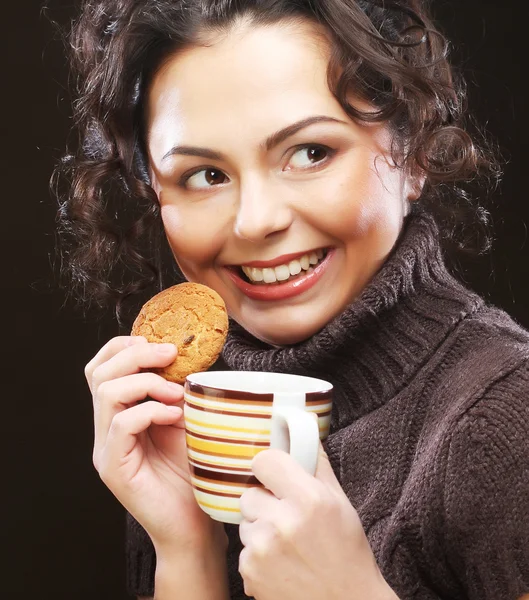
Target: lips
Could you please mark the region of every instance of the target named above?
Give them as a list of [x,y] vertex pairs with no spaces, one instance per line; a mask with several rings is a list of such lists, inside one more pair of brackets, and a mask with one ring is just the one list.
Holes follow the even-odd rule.
[[[276,301],[283,300],[297,296],[312,288],[321,278],[327,269],[334,255],[334,248],[320,252],[321,258],[317,264],[309,265],[307,269],[301,269],[299,274],[292,276],[290,270],[287,279],[286,272],[282,275],[283,267],[288,266],[296,260],[300,265],[302,260],[305,265],[304,257],[312,253],[305,254],[291,255],[280,257],[282,262],[274,261],[267,263],[252,263],[244,266],[244,271],[248,274],[244,277],[241,267],[226,267],[227,274],[240,291],[253,300],[270,301]],[[265,282],[251,281],[255,277],[260,280],[260,274],[267,275]],[[284,281],[277,281],[277,270]],[[293,266],[294,274],[298,267]],[[258,267],[257,264],[270,266]],[[268,278],[271,283],[265,283]],[[286,259],[290,259],[287,264]],[[273,270],[273,274],[268,272]],[[275,262],[276,266],[272,267]]]
[[311,268],[315,268],[318,263],[325,258],[327,252],[322,249],[319,249],[302,255],[298,255],[298,257],[280,264],[263,268],[249,266],[245,265],[241,267],[244,274],[251,283],[258,283],[264,285],[287,281],[307,271]]

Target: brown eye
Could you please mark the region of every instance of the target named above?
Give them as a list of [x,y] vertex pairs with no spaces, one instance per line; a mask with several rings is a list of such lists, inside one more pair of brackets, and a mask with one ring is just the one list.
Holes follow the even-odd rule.
[[229,179],[221,170],[212,168],[206,168],[198,171],[183,179],[182,184],[185,188],[193,190],[200,190],[227,183]]
[[325,149],[321,147],[312,147],[308,149],[307,154],[308,158],[313,162],[319,162],[324,159],[326,158],[327,153]]
[[325,146],[317,145],[307,145],[309,146],[300,147],[292,156],[287,167],[287,170],[296,169],[305,169],[326,162],[332,153],[332,151]]
[[227,179],[224,173],[219,170],[213,169],[207,169],[205,172],[205,179],[209,185],[216,185],[220,184],[225,183],[226,179]]

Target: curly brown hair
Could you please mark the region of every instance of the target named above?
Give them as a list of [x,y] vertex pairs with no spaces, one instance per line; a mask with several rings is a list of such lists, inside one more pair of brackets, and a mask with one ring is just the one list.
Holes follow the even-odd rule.
[[[348,115],[357,121],[386,122],[393,132],[393,158],[401,167],[426,177],[420,204],[438,216],[448,238],[460,221],[461,211],[472,203],[468,188],[480,182],[491,183],[499,177],[499,167],[483,137],[469,134],[465,118],[465,86],[448,62],[448,43],[435,27],[424,2],[417,0],[84,0],[79,17],[69,34],[71,64],[76,83],[74,111],[75,130],[79,136],[76,152],[65,156],[55,173],[55,190],[59,200],[58,223],[62,263],[69,276],[70,289],[82,300],[102,306],[114,305],[119,322],[123,316],[126,298],[140,298],[164,287],[162,272],[169,267],[177,271],[168,252],[156,195],[151,187],[144,143],[144,102],[151,80],[166,59],[181,49],[201,44],[201,33],[225,31],[240,16],[250,17],[257,26],[289,20],[309,20],[325,27],[332,49],[328,73],[329,87]],[[348,102],[351,90],[375,110],[363,113]],[[477,208],[472,223],[485,220],[486,212]]]

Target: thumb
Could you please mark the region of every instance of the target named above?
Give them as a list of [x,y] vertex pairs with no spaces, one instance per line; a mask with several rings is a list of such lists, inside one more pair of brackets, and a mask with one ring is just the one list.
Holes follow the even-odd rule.
[[320,439],[317,465],[316,469],[315,478],[322,482],[327,486],[341,490],[341,487],[335,475],[327,455]]

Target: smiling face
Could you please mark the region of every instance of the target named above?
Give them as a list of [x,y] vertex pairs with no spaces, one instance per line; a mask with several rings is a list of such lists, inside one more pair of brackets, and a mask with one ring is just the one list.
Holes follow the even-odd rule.
[[172,57],[156,75],[148,93],[147,144],[153,186],[158,195],[166,234],[178,265],[188,280],[208,285],[224,298],[231,316],[256,337],[276,345],[297,343],[317,332],[354,300],[377,272],[397,240],[412,192],[404,173],[393,165],[390,156],[391,137],[384,125],[361,125],[351,121],[327,86],[328,46],[310,23],[267,26],[239,25],[207,47],[195,47]]

